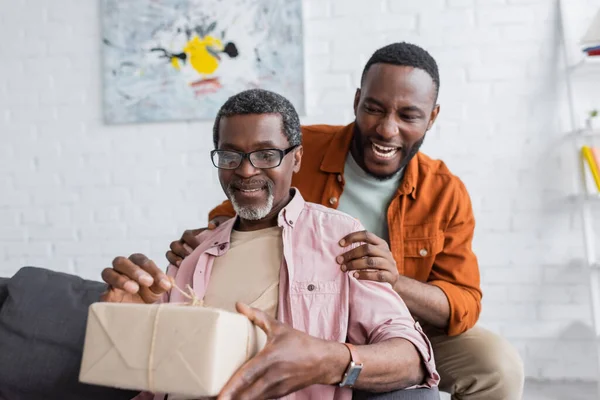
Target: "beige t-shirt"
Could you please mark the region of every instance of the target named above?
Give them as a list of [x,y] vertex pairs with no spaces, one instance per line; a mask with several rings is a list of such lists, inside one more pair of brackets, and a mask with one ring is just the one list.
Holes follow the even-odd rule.
[[282,231],[280,227],[274,227],[250,232],[232,231],[231,236],[230,248],[224,255],[215,258],[207,290],[204,299],[205,306],[214,307],[236,312],[235,302],[240,301],[251,306],[262,310],[273,317],[277,318],[277,313],[279,289],[279,276],[283,253]]

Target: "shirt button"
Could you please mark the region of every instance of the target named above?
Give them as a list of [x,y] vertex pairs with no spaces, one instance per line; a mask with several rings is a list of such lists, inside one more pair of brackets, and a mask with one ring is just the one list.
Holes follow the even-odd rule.
[[293,222],[294,221],[290,220],[288,221],[290,225],[293,225]]
[[310,291],[314,291],[315,289],[315,285],[313,284],[309,284],[307,288],[309,292]]
[[338,199],[336,197],[332,197],[329,199],[329,203],[332,205],[335,205],[337,203]]
[[225,248],[227,246],[225,244],[221,244],[219,247],[219,248],[222,252]]
[[343,178],[341,174],[338,174],[337,176],[337,180],[340,184],[341,182],[342,184]]
[[424,248],[420,250],[419,254],[423,257],[427,256],[428,255],[428,251]]

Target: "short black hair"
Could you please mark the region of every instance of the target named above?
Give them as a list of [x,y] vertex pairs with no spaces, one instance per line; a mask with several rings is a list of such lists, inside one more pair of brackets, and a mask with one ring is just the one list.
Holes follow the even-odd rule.
[[440,81],[439,73],[437,64],[434,58],[424,49],[416,45],[404,42],[399,43],[393,43],[376,50],[367,62],[362,73],[361,80],[361,86],[363,83],[366,75],[370,67],[375,64],[382,63],[403,66],[407,66],[423,70],[430,75],[435,85],[436,93],[436,101],[439,93]]
[[229,98],[220,109],[216,117],[213,129],[213,138],[215,149],[218,145],[219,135],[219,127],[221,118],[236,115],[259,114],[278,114],[282,117],[283,131],[291,147],[302,144],[302,137],[299,117],[292,103],[284,97],[274,92],[262,89],[249,89],[241,92]]

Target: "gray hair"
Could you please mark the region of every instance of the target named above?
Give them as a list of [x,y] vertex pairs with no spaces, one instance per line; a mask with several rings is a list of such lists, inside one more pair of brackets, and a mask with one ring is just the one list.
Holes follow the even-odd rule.
[[218,146],[220,121],[222,117],[227,117],[236,115],[259,114],[278,114],[282,117],[283,131],[291,147],[302,143],[302,137],[299,117],[294,107],[289,100],[278,94],[267,90],[259,89],[250,89],[239,93],[229,98],[220,109],[216,117],[213,129],[213,138],[215,149]]

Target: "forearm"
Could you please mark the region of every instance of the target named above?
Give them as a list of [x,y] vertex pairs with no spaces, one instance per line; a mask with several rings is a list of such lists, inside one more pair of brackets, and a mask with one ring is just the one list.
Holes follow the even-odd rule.
[[[420,384],[424,381],[425,369],[418,351],[410,341],[400,338],[395,338],[369,345],[357,346],[356,349],[364,366],[354,387],[358,389],[373,392],[386,392],[401,389]],[[344,345],[339,343],[332,343],[331,349],[324,364],[326,372],[324,384],[339,384],[350,362],[350,353]]]
[[418,319],[438,328],[447,329],[449,323],[450,313],[450,305],[448,299],[443,291],[436,286],[420,282],[415,280],[401,275],[394,286],[394,290],[401,296],[411,313]]

